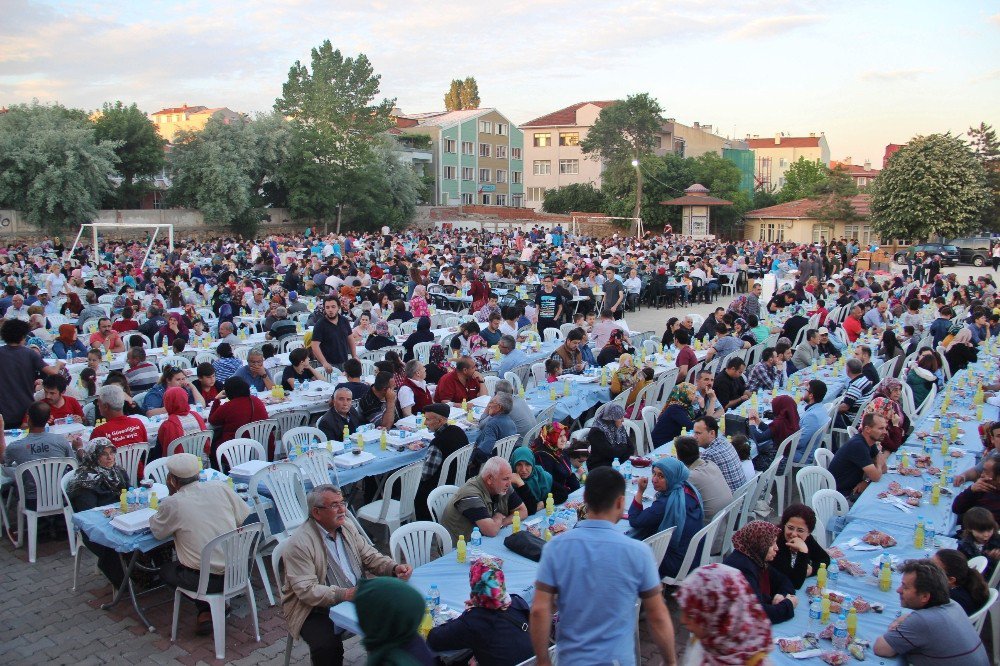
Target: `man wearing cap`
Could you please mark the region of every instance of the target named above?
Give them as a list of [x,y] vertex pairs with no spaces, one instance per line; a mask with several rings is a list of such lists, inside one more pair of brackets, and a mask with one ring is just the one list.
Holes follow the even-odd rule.
[[[199,473],[202,468],[200,458],[188,453],[177,453],[168,458],[166,483],[171,495],[161,500],[157,511],[149,520],[150,531],[156,539],[173,538],[178,560],[163,564],[159,574],[166,585],[197,591],[200,577],[202,549],[214,538],[237,529],[251,513],[249,507],[227,484],[218,482],[199,482]],[[214,594],[222,591],[226,562],[221,551],[216,551],[211,562],[207,591]],[[209,635],[212,631],[212,622],[209,604],[203,601],[194,601],[198,611],[196,635]]]
[[308,311],[307,306],[299,300],[298,292],[293,290],[288,293],[288,300],[289,304],[287,307],[287,311],[290,315]]
[[825,356],[828,362],[832,362],[840,358],[841,352],[830,339],[828,327],[820,327],[818,330],[818,337],[817,348],[821,355]]
[[[417,520],[432,520],[426,501],[431,491],[439,485],[439,478],[443,461],[449,455],[469,444],[466,432],[456,425],[448,423],[451,407],[443,403],[434,403],[424,408],[425,427],[434,435],[427,448],[428,453],[423,463],[420,482],[415,499]],[[442,482],[457,485],[464,484],[466,478],[452,478],[456,471],[451,469],[451,475]]]

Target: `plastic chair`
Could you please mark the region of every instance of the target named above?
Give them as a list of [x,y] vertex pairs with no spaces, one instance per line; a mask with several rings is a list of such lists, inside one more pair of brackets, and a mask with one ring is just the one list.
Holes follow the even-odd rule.
[[202,458],[206,455],[206,451],[210,449],[213,435],[211,431],[206,430],[187,434],[176,439],[167,446],[168,450],[164,452],[164,458],[175,453],[179,447],[183,453],[189,453],[198,457]]
[[[287,546],[287,540],[276,544],[270,554],[271,564],[271,572],[279,588],[281,587],[281,561],[285,550]],[[294,642],[294,638],[289,631],[286,643],[284,666],[289,666],[290,662],[291,654]]]
[[[260,489],[261,484],[267,489],[283,526],[283,534],[274,536],[280,540],[286,538],[308,518],[302,471],[297,465],[290,463],[273,463],[253,474],[249,482],[248,495],[258,507],[263,504]],[[266,516],[261,516],[261,521],[266,520]]]
[[[792,488],[792,464],[786,464],[782,470],[780,467],[775,476],[775,482],[777,493],[777,512],[779,515],[784,511],[786,492],[790,497]],[[802,431],[798,430],[784,440],[778,447],[775,459],[785,458],[791,461],[792,455],[796,450]]]
[[391,534],[389,542],[389,555],[395,562],[405,562],[415,569],[428,563],[434,559],[435,550],[434,546],[435,540],[440,541],[440,548],[439,555],[446,555],[453,550],[452,539],[448,530],[436,522],[424,521],[419,521],[402,526]]
[[655,566],[658,568],[662,562],[667,552],[672,535],[677,526],[673,526],[644,539],[643,542],[650,546],[654,561]]
[[848,501],[842,494],[833,489],[822,489],[815,492],[810,504],[817,516],[817,527],[813,535],[821,546],[825,547],[829,541],[827,537],[829,526],[835,517],[846,515],[850,508]]
[[441,485],[431,490],[427,498],[427,505],[430,513],[435,522],[440,522],[446,506],[453,496],[459,490],[459,486],[453,485]]
[[494,447],[494,455],[501,457],[505,460],[509,461],[510,457],[514,450],[518,445],[520,439],[519,435],[516,434],[497,440]]
[[415,358],[423,364],[429,363],[429,355],[431,349],[435,343],[433,340],[429,342],[424,342],[416,343],[413,347],[414,358]]
[[307,449],[318,445],[323,446],[328,440],[327,435],[321,430],[317,428],[308,426],[300,426],[285,431],[281,439],[284,450],[286,454],[298,447],[302,449]]
[[455,468],[452,478],[457,485],[464,484],[467,479],[468,471],[468,466],[474,446],[472,443],[456,450],[450,454],[443,460],[440,471],[439,482],[442,486],[446,485],[453,465]]
[[661,579],[663,583],[674,586],[679,585],[691,571],[707,564],[711,556],[711,545],[714,541],[716,534],[721,527],[728,512],[728,507],[719,511],[710,523],[698,531],[691,539],[678,572],[673,576],[666,576]]
[[494,376],[485,376],[484,380],[487,390],[487,394],[491,396],[495,395],[495,388],[498,382],[501,381],[501,378]]
[[[230,599],[246,594],[253,619],[256,642],[260,641],[259,627],[256,604],[250,580],[249,561],[264,528],[258,523],[252,523],[214,538],[202,549],[199,581],[197,590],[193,591],[179,587],[175,589],[171,641],[176,640],[181,595],[209,603],[212,617],[216,659],[225,659],[225,605]],[[211,559],[217,549],[221,551],[226,563],[223,579],[223,590],[219,593],[207,593]]]
[[563,335],[559,329],[555,328],[546,328],[543,334],[543,338],[544,342],[554,342],[563,340]]
[[266,419],[251,422],[237,429],[234,435],[235,438],[250,438],[262,444],[266,448],[271,437],[276,435],[278,425],[278,421],[274,419]]
[[977,635],[981,632],[986,619],[987,614],[996,602],[1000,593],[996,588],[990,588],[989,593],[989,597],[986,603],[979,609],[969,616],[969,619],[972,624]]
[[166,485],[166,479],[169,472],[167,468],[167,464],[168,458],[160,458],[146,464],[144,468],[144,479],[149,479],[156,483]]
[[831,450],[824,448],[819,448],[814,451],[814,460],[816,465],[821,467],[827,469],[835,454]]
[[235,467],[251,460],[266,461],[266,451],[260,443],[252,439],[246,438],[235,438],[220,445],[216,452],[216,461],[220,469],[225,469]]
[[306,452],[296,457],[293,463],[301,468],[304,476],[314,487],[331,483],[330,471],[333,470],[333,484],[339,487],[339,477],[333,454],[329,450],[318,448]]
[[[71,533],[71,552],[74,558],[74,567],[72,591],[76,592],[79,571],[80,555],[84,547],[82,536],[82,532],[73,522],[73,529]],[[69,483],[75,474],[75,469],[64,474],[60,481],[61,490],[66,506],[65,511],[71,524],[74,513],[68,494],[68,487]]]
[[813,496],[818,490],[825,489],[836,489],[836,482],[832,474],[824,468],[819,466],[807,466],[798,471],[795,478],[800,497],[802,503],[809,505]]
[[530,447],[531,444],[540,433],[541,429],[549,424],[543,422],[539,422],[529,430],[521,440],[521,446]]
[[535,382],[536,386],[542,386],[546,383],[545,368],[544,362],[537,362],[532,364],[531,365],[531,374]]
[[977,570],[979,573],[983,573],[986,569],[988,565],[988,559],[984,556],[977,556],[969,559],[968,564],[969,568]]
[[827,435],[832,427],[832,418],[823,428],[819,428],[813,435],[808,443],[806,448],[798,462],[794,461],[798,451],[789,451],[789,463],[792,467],[792,474],[797,475],[798,471],[811,465],[809,461],[813,456],[814,452]]
[[651,436],[660,412],[656,407],[645,406],[641,411],[641,416],[645,427],[648,440],[652,446],[652,441]]
[[782,455],[777,455],[770,465],[765,471],[760,473],[757,477],[757,486],[754,492],[755,496],[751,506],[751,511],[760,502],[769,503],[770,490],[775,478],[777,471],[782,459]]
[[740,520],[745,498],[756,486],[755,478],[739,487],[733,494],[733,499],[722,511],[726,512],[724,527],[717,531],[712,550],[715,551],[719,547],[718,554],[713,553],[712,560],[720,562],[732,549],[732,535],[738,529],[737,524]]
[[644,457],[651,448],[647,444],[645,423],[641,420],[625,419],[623,423],[627,436],[634,440],[635,444],[636,455]]
[[[70,552],[75,554],[75,543],[72,510],[62,492],[61,482],[67,468],[74,470],[78,467],[74,458],[47,458],[24,463],[16,467],[13,472],[18,494],[18,533],[17,548],[23,544],[25,536],[25,522],[27,522],[27,531],[29,562],[36,563],[38,517],[42,517],[62,514],[66,522]],[[34,482],[36,499],[36,509],[27,509],[25,502],[25,476],[29,474]]]
[[294,428],[309,425],[310,416],[310,412],[306,410],[292,410],[294,411],[282,412],[274,415],[270,418],[278,422],[278,428],[276,434],[276,448],[275,455],[288,453],[283,448],[280,452],[277,449],[280,443],[279,437],[281,437],[290,430]]
[[[385,484],[382,499],[376,500],[360,508],[357,513],[358,517],[371,523],[384,524],[390,535],[404,523],[413,517],[415,511],[414,506],[414,501],[422,470],[422,462],[417,462],[402,468],[390,475]],[[399,500],[392,499],[393,490],[398,482],[400,486]]]
[[116,448],[116,463],[122,467],[127,471],[129,479],[129,485],[134,487],[138,486],[138,469],[148,456],[150,445],[143,443],[138,443]]

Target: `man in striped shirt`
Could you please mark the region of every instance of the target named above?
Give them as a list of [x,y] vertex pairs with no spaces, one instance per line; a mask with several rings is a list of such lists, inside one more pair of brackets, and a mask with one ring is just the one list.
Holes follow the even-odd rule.
[[702,449],[701,458],[715,463],[719,468],[731,491],[735,491],[747,481],[739,458],[732,444],[723,436],[719,434],[718,422],[714,417],[704,416],[694,421],[694,437]]
[[863,366],[861,361],[856,358],[850,358],[846,364],[846,371],[849,381],[842,403],[838,408],[838,420],[837,427],[845,428],[850,425],[857,413],[859,405],[863,398],[871,392],[873,384],[863,373]]

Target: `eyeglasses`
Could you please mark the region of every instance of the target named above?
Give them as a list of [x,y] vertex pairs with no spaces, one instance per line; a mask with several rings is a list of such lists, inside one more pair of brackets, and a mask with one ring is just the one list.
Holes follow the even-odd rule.
[[339,510],[345,509],[347,505],[346,502],[334,502],[327,506],[320,505],[313,508],[317,509],[330,510],[332,509]]

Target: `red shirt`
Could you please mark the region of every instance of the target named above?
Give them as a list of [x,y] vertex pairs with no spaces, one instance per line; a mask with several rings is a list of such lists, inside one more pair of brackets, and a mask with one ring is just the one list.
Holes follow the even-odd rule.
[[130,331],[138,330],[138,322],[133,319],[123,320],[125,319],[116,321],[112,324],[112,329],[119,333],[124,333]]
[[63,394],[64,405],[61,407],[50,406],[50,415],[49,424],[54,424],[56,419],[64,418],[69,415],[77,417],[82,421],[84,416],[82,408],[78,400],[68,395]]
[[106,437],[117,447],[125,446],[138,443],[148,443],[147,432],[143,423],[139,419],[123,415],[110,419],[102,425],[94,429],[91,434],[91,439],[99,437]]
[[[249,423],[269,418],[266,406],[261,400],[253,396],[234,398],[222,405],[217,399],[213,404],[208,420],[210,425],[220,427],[213,441],[213,449],[217,448],[219,444],[232,440],[237,429]],[[273,460],[273,440],[266,444],[268,451],[268,460]]]
[[848,316],[842,324],[844,330],[850,342],[855,342],[858,338],[862,330],[862,326],[860,321],[852,316]]
[[460,403],[464,400],[471,401],[480,395],[480,388],[478,383],[473,380],[469,381],[468,385],[463,385],[458,378],[457,370],[452,370],[443,376],[436,387],[436,400],[440,402],[449,402]]
[[683,366],[687,366],[687,370],[690,371],[692,367],[698,363],[696,354],[695,353],[690,346],[685,346],[678,354],[675,365],[679,368]]

